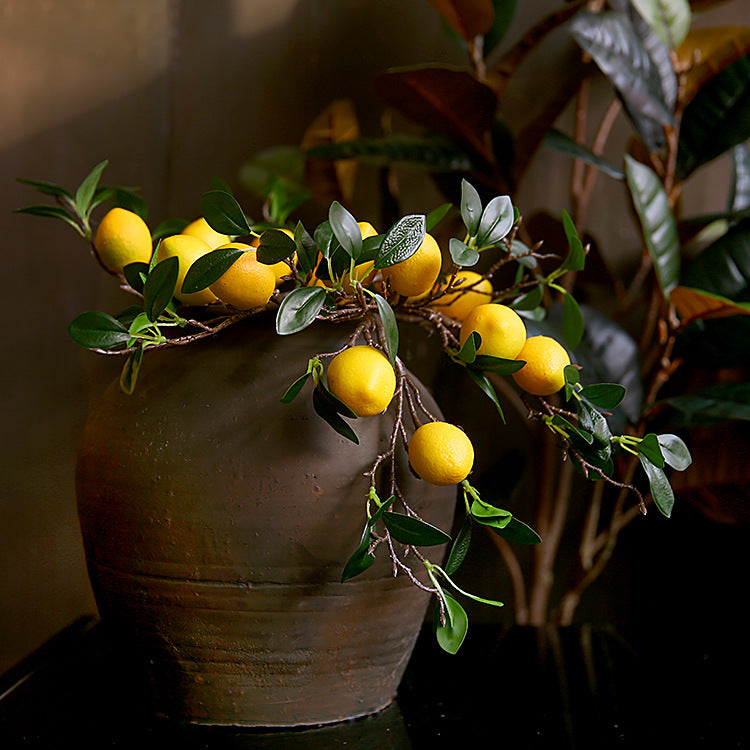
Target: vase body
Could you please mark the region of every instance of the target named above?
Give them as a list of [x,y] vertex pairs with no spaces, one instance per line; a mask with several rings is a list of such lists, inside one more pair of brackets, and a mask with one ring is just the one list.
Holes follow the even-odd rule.
[[[290,405],[278,402],[286,387],[306,370],[309,356],[339,349],[349,331],[322,323],[294,336],[276,336],[271,318],[263,317],[238,324],[210,340],[147,355],[134,394],[128,397],[113,383],[90,416],[85,429],[76,474],[79,513],[92,587],[104,622],[121,634],[145,667],[154,710],[162,715],[198,723],[258,726],[288,726],[326,723],[376,712],[392,701],[424,616],[429,597],[402,576],[394,578],[386,549],[380,549],[376,563],[362,574],[341,584],[342,568],[359,543],[365,520],[366,470],[388,444],[393,419],[389,414],[352,421],[360,446],[341,437],[312,410],[309,383]],[[450,532],[456,488],[437,488],[412,478],[401,455],[399,481],[412,508],[428,521]],[[422,394],[434,412],[438,411],[427,393]],[[441,549],[429,556],[438,562]]]

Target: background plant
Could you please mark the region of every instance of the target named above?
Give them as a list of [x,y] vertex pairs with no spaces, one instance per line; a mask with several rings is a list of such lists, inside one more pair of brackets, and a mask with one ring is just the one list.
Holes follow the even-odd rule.
[[[374,83],[386,105],[424,132],[397,131],[389,124],[383,136],[342,140],[337,134],[353,131],[351,110],[337,101],[326,113],[327,130],[312,124],[300,150],[284,148],[252,160],[243,170],[247,185],[293,195],[303,189],[347,202],[352,186],[340,167],[352,158],[379,169],[384,216],[398,212],[398,174],[408,169],[425,173],[452,202],[459,203],[462,179],[468,177],[483,200],[502,192],[514,196],[542,146],[571,156],[569,224],[532,232],[533,221],[521,225],[519,238],[532,248],[538,239],[568,235],[572,225],[591,245],[586,270],[572,269],[542,289],[551,316],[536,322],[538,329],[564,340],[564,329],[576,315],[571,291],[583,300],[615,299],[605,310],[579,306],[587,327],[576,358],[590,365],[583,370],[628,385],[628,397],[608,421],[626,426],[630,437],[641,440],[652,430],[701,426],[700,451],[682,486],[683,494],[716,517],[732,517],[724,498],[744,491],[747,474],[716,459],[723,454],[742,455],[748,436],[736,423],[748,419],[747,347],[750,304],[750,161],[745,143],[750,133],[750,31],[736,27],[691,30],[693,14],[714,3],[674,0],[568,2],[527,30],[519,41],[499,53],[498,46],[522,4],[497,0],[432,0],[451,34],[468,52],[465,70],[429,65],[385,72]],[[640,514],[639,504],[628,501],[629,493],[600,484],[580,487],[571,463],[560,463],[548,429],[535,433],[541,480],[536,489],[536,524],[546,543],[535,548],[527,580],[515,555],[501,540],[498,544],[515,583],[515,616],[518,622],[571,621],[580,598],[610,560],[620,531]],[[539,82],[540,114],[517,132],[499,118],[504,96],[523,62],[562,27],[579,48],[578,58],[566,59],[564,81],[553,89]],[[624,185],[622,205],[612,209],[615,217],[631,216],[644,242],[635,267],[616,274],[599,249],[607,246],[607,237],[593,237],[588,227],[592,197],[600,180],[617,180]],[[722,157],[733,161],[725,213],[683,217],[680,198],[686,181],[700,178],[700,167]],[[576,571],[559,601],[551,601],[554,564],[571,507],[584,507]],[[592,84],[603,79],[609,84],[612,98],[596,122],[590,100]],[[641,459],[626,455],[622,468],[627,483],[633,477]],[[573,132],[562,132],[557,126],[562,114],[573,109]],[[615,124],[624,119],[630,126],[625,142],[614,142]],[[702,437],[707,425],[719,423],[708,440]],[[488,379],[502,388],[501,380],[490,372]]]

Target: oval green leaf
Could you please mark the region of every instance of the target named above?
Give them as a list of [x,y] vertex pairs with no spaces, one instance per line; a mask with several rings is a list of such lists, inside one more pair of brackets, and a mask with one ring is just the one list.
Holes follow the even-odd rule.
[[627,392],[626,388],[620,384],[612,383],[598,383],[583,387],[580,392],[584,398],[596,407],[608,410],[615,409],[621,403]]
[[444,651],[451,654],[456,654],[464,641],[468,628],[468,617],[465,611],[455,599],[445,592],[440,592],[446,607],[446,624],[442,625],[438,622],[435,629],[437,642]]
[[277,229],[269,229],[262,233],[257,250],[257,260],[261,263],[268,265],[272,265],[291,257],[294,253],[296,249],[296,242],[284,232]]
[[188,270],[182,284],[181,291],[185,294],[191,294],[205,289],[218,280],[246,250],[235,247],[230,248],[218,248],[196,259]]
[[417,546],[433,546],[447,543],[451,541],[451,537],[440,529],[416,518],[387,510],[383,515],[383,521],[391,536],[402,544]]
[[532,528],[523,522],[513,516],[504,528],[492,527],[493,532],[510,542],[518,544],[529,545],[541,543],[542,539]]
[[110,349],[127,343],[130,337],[127,329],[122,323],[112,316],[106,313],[97,311],[89,311],[77,316],[67,327],[68,333],[74,342],[86,348],[93,348]]
[[232,195],[222,190],[213,190],[204,194],[201,198],[201,210],[206,222],[216,231],[230,236],[251,234],[251,227],[240,205]]
[[456,265],[460,267],[469,267],[474,266],[479,260],[480,256],[476,249],[470,247],[457,238],[450,238],[449,245],[449,250],[451,258]]
[[674,506],[674,496],[673,491],[664,471],[656,466],[643,455],[639,453],[639,459],[648,478],[652,497],[657,508],[664,516],[670,517]]
[[424,240],[426,223],[424,215],[406,215],[394,224],[384,237],[375,260],[375,269],[383,269],[404,261],[411,257],[417,250]]
[[276,331],[281,335],[288,335],[296,333],[307,327],[313,322],[325,303],[326,293],[322,287],[300,287],[289,292],[280,305],[276,318]]
[[662,434],[657,436],[658,440],[664,460],[667,464],[676,470],[682,471],[688,468],[692,462],[692,458],[689,450],[683,440],[676,435],[672,434]]
[[144,310],[150,321],[155,322],[171,301],[175,291],[179,272],[179,259],[173,256],[164,259],[156,264],[147,276],[143,287],[144,303]]
[[496,245],[507,236],[514,224],[516,219],[514,208],[511,199],[508,195],[495,196],[483,210],[477,234],[477,244],[481,247],[486,247]]
[[399,343],[399,331],[396,316],[390,304],[380,294],[373,294],[379,311],[383,327],[386,343],[388,357],[392,366],[394,365],[398,351]]
[[462,179],[461,184],[461,196],[460,211],[463,222],[470,236],[475,236],[479,230],[479,225],[482,215],[482,203],[478,192],[466,179]]
[[472,528],[471,516],[467,516],[464,520],[460,529],[453,543],[447,560],[444,567],[447,574],[452,575],[460,567],[467,555],[471,540]]

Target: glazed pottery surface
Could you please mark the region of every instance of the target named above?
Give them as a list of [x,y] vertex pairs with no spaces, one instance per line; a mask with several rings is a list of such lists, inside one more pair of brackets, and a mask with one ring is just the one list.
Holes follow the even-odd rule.
[[[388,444],[393,417],[389,414],[352,421],[360,446],[341,437],[312,411],[310,382],[291,404],[279,403],[286,388],[306,370],[309,357],[341,348],[350,329],[320,323],[297,335],[281,337],[273,331],[273,319],[263,315],[237,325],[210,340],[147,354],[134,394],[125,396],[114,382],[88,419],[77,464],[78,504],[91,581],[103,621],[117,630],[144,665],[155,712],[190,722],[258,726],[295,726],[330,722],[376,712],[392,701],[425,614],[429,596],[400,575],[394,578],[387,550],[380,548],[376,563],[361,575],[341,584],[342,568],[359,543],[364,528],[367,481],[362,475]],[[450,532],[456,488],[436,488],[412,477],[402,454],[398,480],[412,508],[430,523]],[[437,563],[444,550],[431,548],[428,556]],[[427,392],[421,395],[434,413],[439,413]]]

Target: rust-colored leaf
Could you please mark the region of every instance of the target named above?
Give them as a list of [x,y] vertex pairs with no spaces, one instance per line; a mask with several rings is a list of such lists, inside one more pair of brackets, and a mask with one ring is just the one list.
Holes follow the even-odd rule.
[[689,66],[685,88],[681,101],[683,106],[689,102],[707,80],[740,58],[750,53],[750,27],[736,26],[723,26],[693,29],[689,32],[685,40],[676,51],[680,64]]
[[684,325],[699,319],[710,319],[727,317],[740,314],[745,315],[750,314],[750,306],[738,304],[719,296],[697,289],[682,286],[678,286],[671,291],[670,300],[677,310]]
[[386,102],[397,109],[410,120],[428,129],[449,136],[486,163],[494,161],[489,141],[489,131],[497,106],[497,99],[493,91],[467,72],[447,67],[416,67],[389,71],[380,75],[375,81],[375,92]]
[[[329,204],[336,200],[344,204],[350,203],[353,192],[357,165],[354,159],[331,161],[308,158],[306,164],[306,179],[311,192],[324,204]],[[327,144],[353,140],[360,136],[360,129],[353,103],[347,99],[339,99],[334,101],[310,123],[303,136],[301,147],[304,150]]]
[[468,42],[472,41],[475,37],[486,34],[491,27],[494,17],[494,8],[491,0],[429,0],[430,4],[442,15],[445,20],[462,38]]

